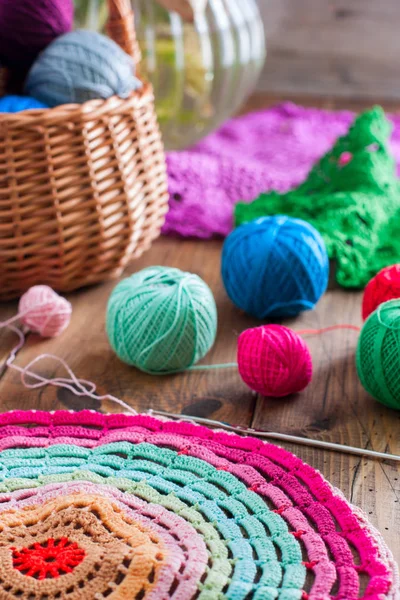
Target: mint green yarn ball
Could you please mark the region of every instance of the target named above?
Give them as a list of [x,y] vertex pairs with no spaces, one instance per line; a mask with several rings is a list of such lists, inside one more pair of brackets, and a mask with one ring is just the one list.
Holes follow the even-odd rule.
[[150,374],[167,374],[185,370],[204,357],[214,343],[217,329],[217,312],[214,298],[210,289],[199,276],[174,268],[155,266],[143,270],[120,282],[114,289],[109,299],[106,318],[106,330],[112,348],[122,361]]

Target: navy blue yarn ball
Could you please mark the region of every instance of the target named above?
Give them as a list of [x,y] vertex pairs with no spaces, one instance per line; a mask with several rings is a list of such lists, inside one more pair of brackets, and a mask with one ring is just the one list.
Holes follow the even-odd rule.
[[34,98],[27,96],[8,95],[0,99],[0,113],[16,113],[27,110],[34,109],[45,109],[49,107]]
[[239,226],[225,240],[222,255],[222,277],[227,294],[235,305],[249,314],[259,319],[294,316],[303,311],[312,309],[326,290],[329,277],[329,260],[324,242],[318,231],[305,221],[281,215],[261,218]]

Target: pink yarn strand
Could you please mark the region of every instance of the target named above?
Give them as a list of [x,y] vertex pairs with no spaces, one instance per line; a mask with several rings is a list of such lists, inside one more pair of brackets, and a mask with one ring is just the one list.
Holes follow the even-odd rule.
[[[96,393],[97,386],[94,383],[84,379],[77,378],[75,374],[67,363],[61,358],[51,354],[45,353],[36,357],[24,367],[20,367],[14,363],[17,355],[25,343],[25,334],[19,329],[11,325],[6,326],[17,335],[19,339],[18,343],[12,350],[6,362],[6,366],[20,373],[22,384],[28,389],[36,389],[50,385],[61,388],[67,389],[75,395],[79,397],[88,397],[100,401],[107,400],[117,404],[132,414],[139,414],[122,400],[110,394],[100,395]],[[64,377],[48,378],[42,376],[30,369],[39,362],[44,359],[53,360],[65,369],[69,376],[68,378]],[[33,383],[27,380],[28,376],[37,382]]]
[[361,332],[361,327],[349,324],[339,324],[323,328],[317,329],[306,329],[295,332],[299,335],[319,335],[330,332],[340,330],[351,330],[357,332]]
[[10,325],[11,325],[17,321],[22,319],[25,316],[32,310],[37,310],[35,309],[40,308],[41,305],[37,305],[20,312],[14,316],[5,321],[1,322],[0,323],[0,329],[4,328],[8,328],[13,330],[15,333],[15,329],[10,327]]

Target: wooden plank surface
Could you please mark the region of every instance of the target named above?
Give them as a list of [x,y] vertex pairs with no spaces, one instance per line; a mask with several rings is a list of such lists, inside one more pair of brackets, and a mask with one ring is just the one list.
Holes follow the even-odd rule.
[[264,71],[259,84],[261,90],[270,92],[319,94],[323,96],[331,94],[365,98],[400,98],[400,38],[399,34],[400,18],[400,2],[395,0],[309,0],[258,0],[265,24],[267,36],[268,56]]
[[[52,353],[66,360],[78,376],[98,383],[98,392],[114,394],[139,411],[152,408],[205,417],[324,440],[387,451],[400,454],[400,414],[375,403],[364,391],[358,381],[354,360],[357,334],[347,330],[307,338],[314,359],[314,380],[305,393],[283,400],[269,400],[256,396],[242,383],[236,370],[195,372],[163,377],[145,375],[121,363],[113,354],[108,344],[104,328],[106,303],[115,282],[102,285],[68,295],[73,305],[73,317],[69,329],[58,339],[44,341],[30,334],[27,345],[18,355],[17,364],[24,366],[40,353]],[[348,499],[364,510],[382,533],[396,559],[400,562],[400,468],[392,463],[357,459],[348,455],[285,444],[291,450],[323,473],[331,483],[339,487]],[[128,274],[154,264],[174,266],[197,273],[209,284],[215,294],[219,316],[217,343],[203,362],[209,364],[235,361],[237,334],[258,322],[233,308],[225,293],[220,278],[220,264],[221,240],[201,241],[162,238],[156,242],[151,250],[127,270]],[[77,398],[70,392],[49,387],[30,391],[25,391],[16,372],[0,370],[0,410],[23,409],[38,409],[51,410],[65,408],[77,410],[84,408],[116,412],[120,409],[111,403]],[[295,329],[314,328],[342,323],[361,324],[360,305],[362,293],[344,291],[336,288],[328,291],[315,310],[286,323]],[[48,360],[37,366],[40,373],[50,377],[64,375],[63,370],[57,363]],[[0,361],[4,361],[14,342],[12,334],[1,333],[0,338]],[[249,107],[267,106],[276,99],[264,96],[253,99]],[[16,311],[16,302],[0,306],[0,320]],[[338,103],[329,100],[331,107]],[[352,103],[351,108],[362,108]]]

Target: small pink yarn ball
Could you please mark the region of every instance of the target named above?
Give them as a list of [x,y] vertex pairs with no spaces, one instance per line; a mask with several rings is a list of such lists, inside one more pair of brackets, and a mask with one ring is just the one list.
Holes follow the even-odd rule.
[[300,392],[305,389],[312,379],[312,360],[310,352],[305,342],[297,333],[286,327],[278,325],[265,325],[244,331],[239,337],[238,344],[238,354],[237,358],[239,372],[244,382],[253,390],[264,396],[271,397],[283,397]]
[[43,337],[55,337],[61,334],[69,324],[71,318],[72,310],[71,304],[64,298],[60,296],[48,286],[44,285],[37,285],[32,287],[20,298],[19,307],[20,319],[23,324],[29,327],[31,331],[38,333]]

